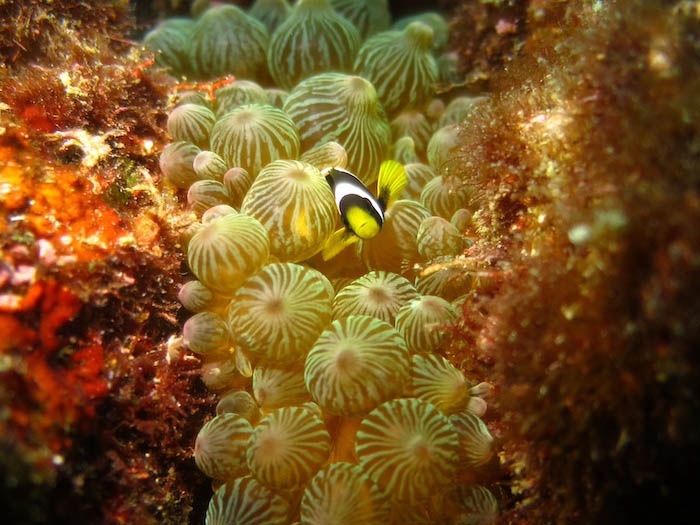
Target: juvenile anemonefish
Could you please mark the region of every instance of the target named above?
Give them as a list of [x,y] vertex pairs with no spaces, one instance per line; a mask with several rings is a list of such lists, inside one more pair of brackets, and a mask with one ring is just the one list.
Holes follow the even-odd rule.
[[407,180],[404,168],[401,164],[392,160],[381,163],[377,185],[378,195],[376,199],[357,177],[348,171],[340,168],[326,168],[323,173],[334,194],[336,205],[340,214],[344,227],[335,232],[326,242],[322,251],[323,260],[329,260],[337,255],[348,246],[362,239],[367,240],[373,238],[380,232],[384,222],[384,214],[393,204],[407,185]]

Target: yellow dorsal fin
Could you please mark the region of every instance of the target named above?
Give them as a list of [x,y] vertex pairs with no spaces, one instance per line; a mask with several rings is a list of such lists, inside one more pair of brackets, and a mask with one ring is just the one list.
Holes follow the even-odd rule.
[[322,257],[324,261],[329,260],[336,256],[347,247],[359,240],[359,238],[345,228],[341,228],[331,235],[325,243],[322,252]]
[[381,163],[378,179],[377,191],[378,193],[378,201],[385,211],[389,209],[398,198],[403,191],[407,184],[407,177],[403,165],[396,161],[392,160],[388,160]]

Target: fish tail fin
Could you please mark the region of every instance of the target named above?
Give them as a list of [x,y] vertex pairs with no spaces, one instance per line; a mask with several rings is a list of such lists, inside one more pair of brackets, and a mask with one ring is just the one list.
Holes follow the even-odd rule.
[[381,163],[378,179],[377,191],[378,195],[378,199],[384,210],[389,209],[398,198],[405,188],[407,184],[407,178],[403,165],[394,160],[388,160]]
[[347,247],[356,242],[360,239],[345,228],[341,228],[331,235],[325,243],[322,252],[322,257],[324,261],[330,260],[341,252]]

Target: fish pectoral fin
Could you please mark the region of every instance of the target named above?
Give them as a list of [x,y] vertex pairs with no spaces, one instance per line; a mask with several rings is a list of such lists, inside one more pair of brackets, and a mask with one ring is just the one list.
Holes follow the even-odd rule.
[[389,209],[400,196],[407,184],[407,177],[403,165],[396,161],[392,160],[383,161],[379,170],[377,190],[378,200],[385,210]]
[[359,241],[359,237],[349,231],[345,228],[341,228],[331,235],[325,243],[322,252],[322,257],[324,261],[329,260],[336,256],[347,247],[356,242]]

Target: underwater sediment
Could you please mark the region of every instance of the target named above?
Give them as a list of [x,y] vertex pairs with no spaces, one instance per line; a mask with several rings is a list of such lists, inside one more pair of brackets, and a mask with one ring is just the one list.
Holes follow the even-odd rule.
[[[685,481],[698,465],[698,303],[700,248],[698,232],[700,9],[696,1],[506,1],[382,2],[339,0],[165,3],[115,2],[99,6],[31,0],[0,5],[2,55],[0,113],[0,451],[7,519],[20,523],[327,523],[605,523],[682,522],[692,487]],[[404,166],[407,188],[384,211],[381,233],[353,244],[328,261],[320,253],[342,222],[323,170],[337,166],[356,174],[377,196],[382,162],[393,158]]]

